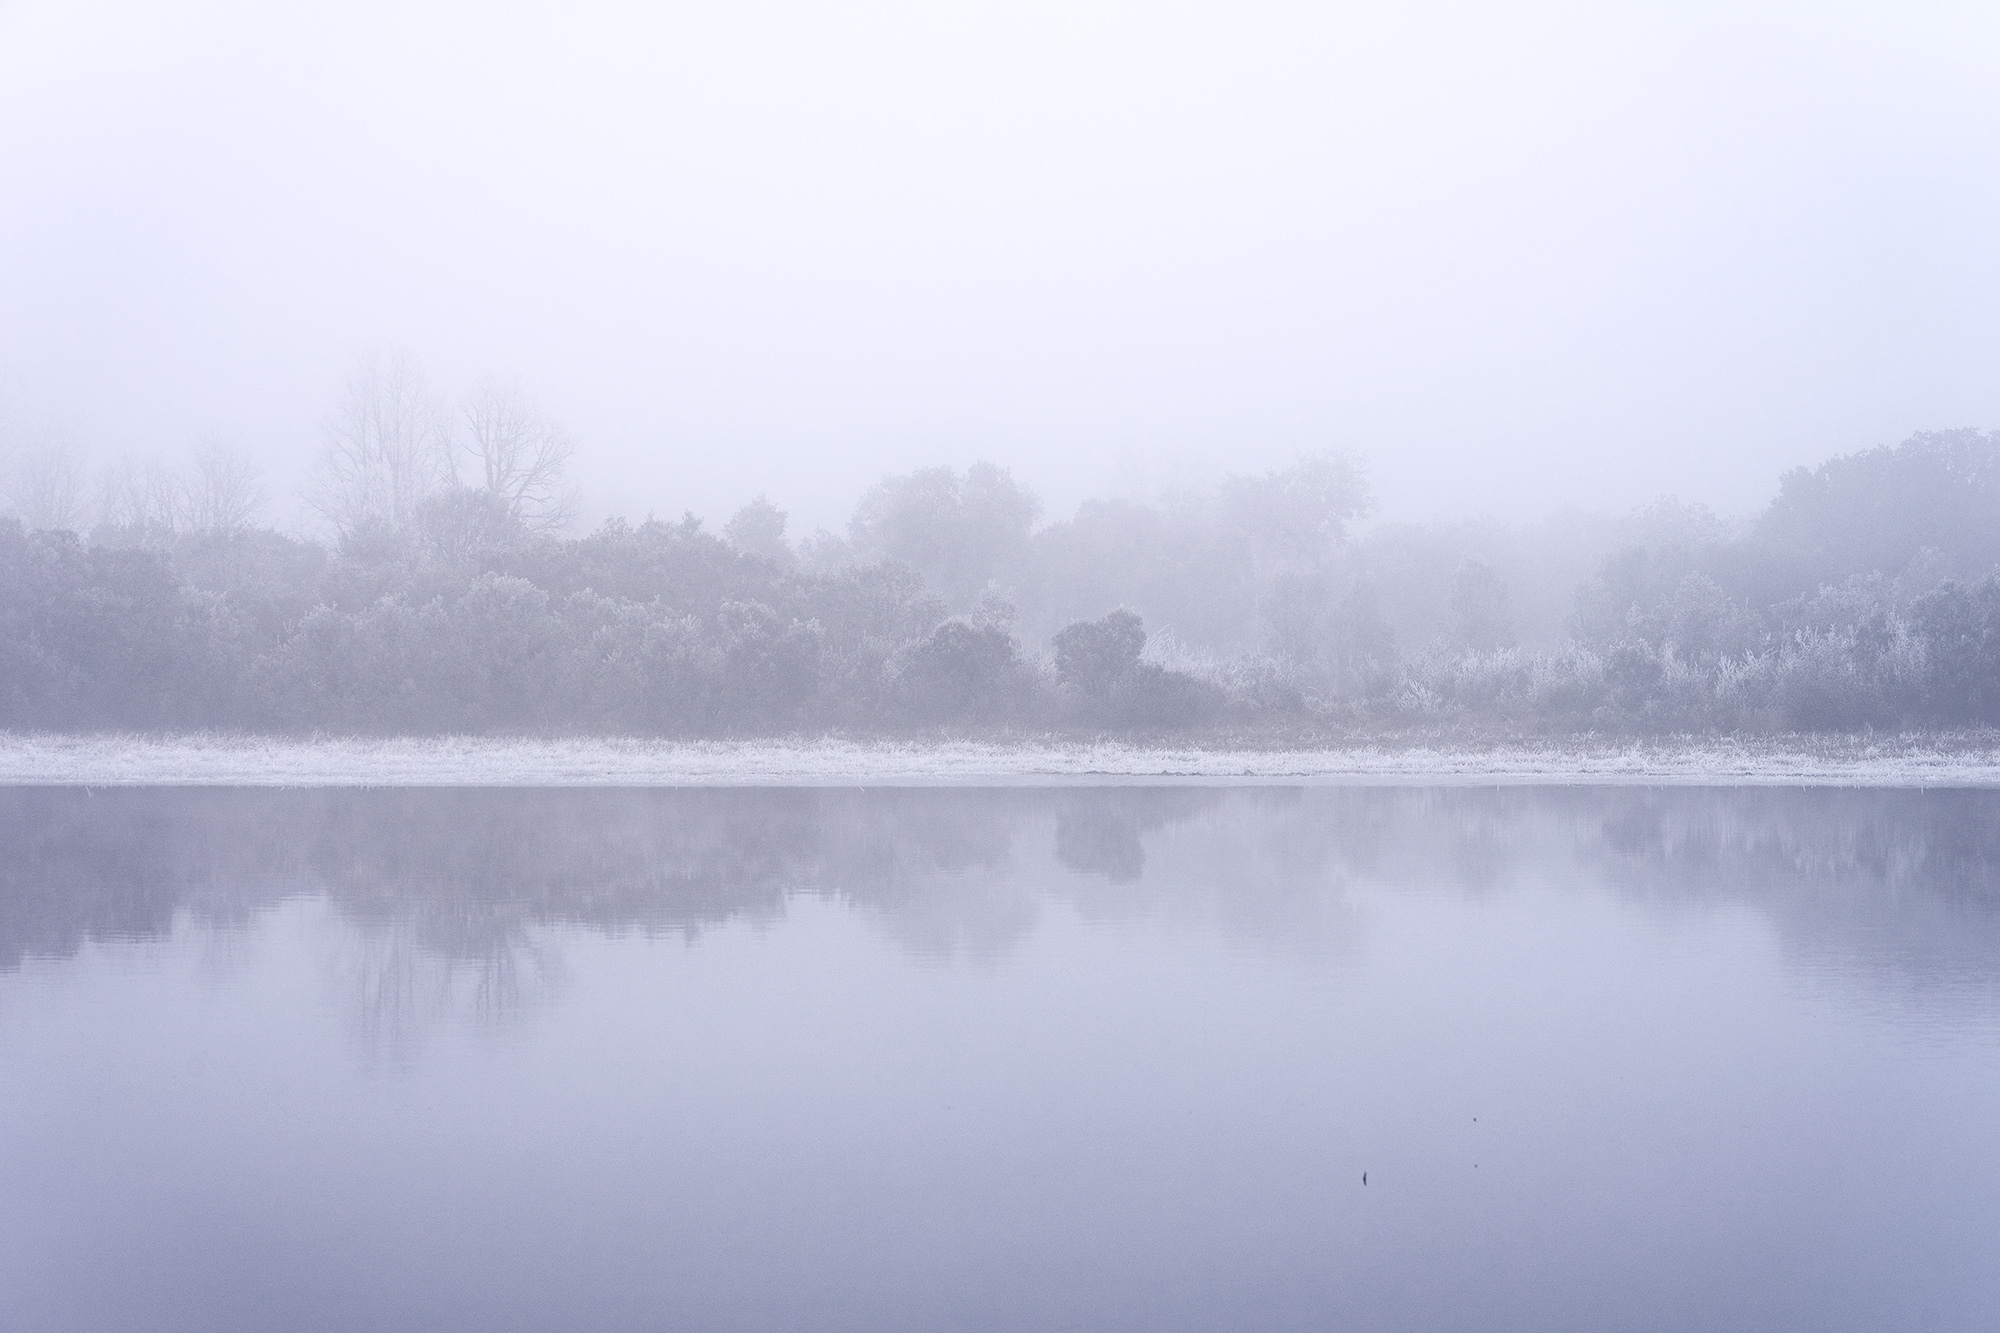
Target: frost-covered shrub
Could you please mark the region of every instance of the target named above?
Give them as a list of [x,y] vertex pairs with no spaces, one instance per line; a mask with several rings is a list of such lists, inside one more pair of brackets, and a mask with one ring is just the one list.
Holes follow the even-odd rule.
[[1482,652],[1433,652],[1413,663],[1395,700],[1395,709],[1406,724],[1447,717],[1538,727],[1585,726],[1604,702],[1606,688],[1602,662],[1595,653],[1572,646],[1553,653],[1535,653],[1512,647]]
[[1286,665],[1266,655],[1250,654],[1221,660],[1192,659],[1181,655],[1160,664],[1167,670],[1176,670],[1208,685],[1220,700],[1222,709],[1245,720],[1303,718],[1313,715],[1307,688]]
[[1771,701],[1790,727],[1804,731],[1898,726],[1910,718],[1921,699],[1926,669],[1924,642],[1898,622],[1884,635],[1852,628],[1800,632],[1771,655]]

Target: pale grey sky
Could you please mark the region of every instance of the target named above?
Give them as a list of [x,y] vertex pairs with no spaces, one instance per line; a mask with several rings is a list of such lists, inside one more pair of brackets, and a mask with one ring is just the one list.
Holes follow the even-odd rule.
[[447,392],[489,373],[521,375],[580,440],[579,477],[596,512],[702,512],[714,522],[762,490],[810,526],[835,523],[884,470],[986,457],[1010,466],[1060,514],[1086,493],[1208,479],[1330,445],[1367,454],[1388,515],[1535,514],[1564,503],[1621,508],[1669,491],[1742,512],[1763,501],[1780,469],[1935,427],[2000,423],[2000,6],[1913,3],[1543,4],[1140,2],[605,4],[121,4],[92,0],[0,0],[0,396],[18,421],[67,425],[97,459],[173,450],[202,433],[239,438],[292,490],[351,362],[370,347],[408,348]]

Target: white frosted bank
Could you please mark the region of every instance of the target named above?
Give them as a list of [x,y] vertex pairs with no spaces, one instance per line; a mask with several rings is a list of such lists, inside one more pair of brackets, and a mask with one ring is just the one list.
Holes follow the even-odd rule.
[[595,739],[404,738],[400,739],[0,735],[0,785],[482,786],[943,785],[1122,782],[1499,783],[1616,783],[1894,786],[2000,786],[2000,740],[1945,737],[1606,741],[1497,745],[1371,744],[1316,749],[1245,749],[1200,746],[1154,747],[1121,743],[776,741],[682,743]]

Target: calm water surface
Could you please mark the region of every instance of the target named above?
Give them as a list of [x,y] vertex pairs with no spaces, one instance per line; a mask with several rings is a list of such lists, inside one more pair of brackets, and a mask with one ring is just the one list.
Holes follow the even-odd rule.
[[1592,789],[1093,789],[1051,790],[592,792],[0,791],[0,1330],[1995,1329],[2000,1319],[2000,793]]

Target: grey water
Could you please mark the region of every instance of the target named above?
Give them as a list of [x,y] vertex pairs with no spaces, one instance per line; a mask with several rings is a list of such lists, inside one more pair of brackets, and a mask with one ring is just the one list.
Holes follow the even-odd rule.
[[0,1330],[1994,1329],[2000,1309],[2000,793],[1974,791],[1150,788],[997,790],[443,791],[9,790],[0,807]]

